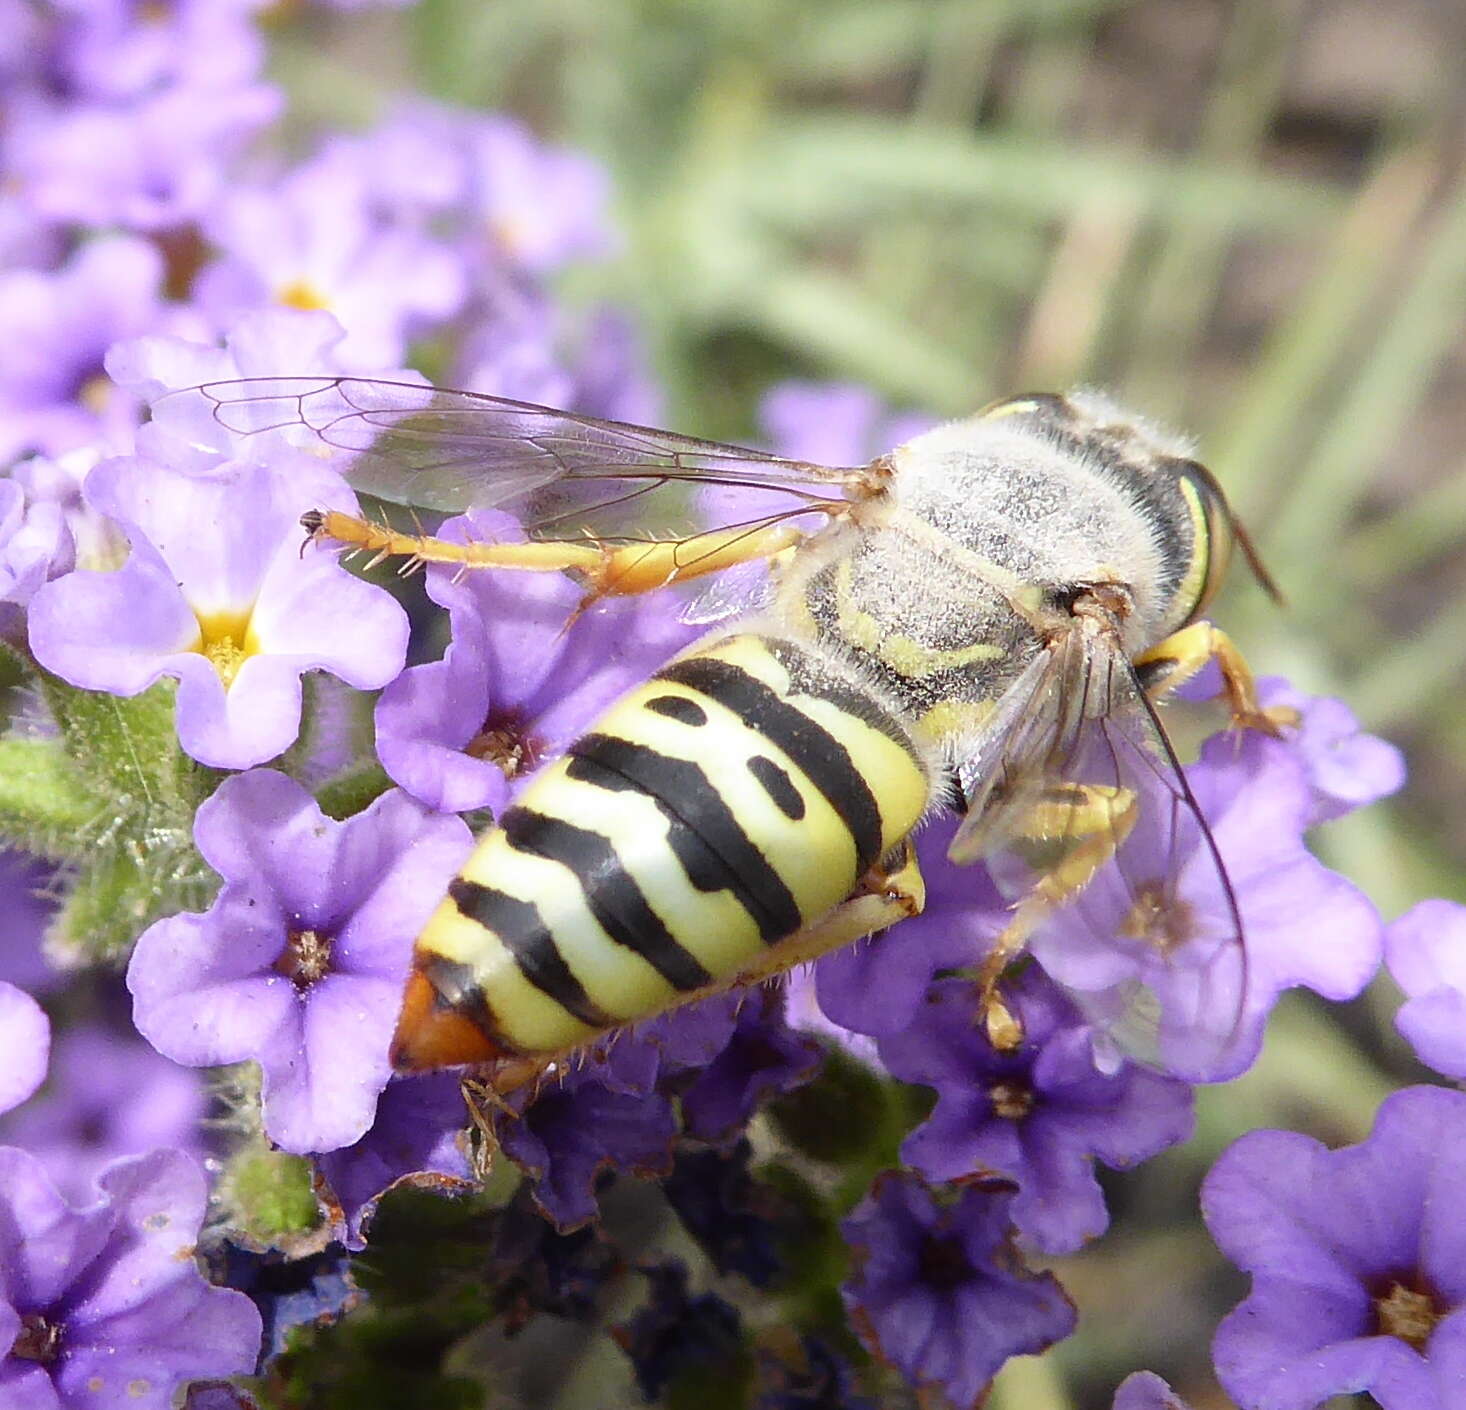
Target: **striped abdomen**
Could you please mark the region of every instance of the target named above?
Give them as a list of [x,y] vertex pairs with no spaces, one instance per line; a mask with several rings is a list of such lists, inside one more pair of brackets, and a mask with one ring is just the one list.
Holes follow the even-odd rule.
[[927,805],[928,774],[903,725],[868,695],[790,642],[742,634],[682,656],[610,708],[594,729],[539,775],[481,841],[417,941],[413,972],[392,1052],[400,1069],[561,1052],[619,1024],[657,1013],[737,977],[781,941],[848,898],[862,875],[911,830]]

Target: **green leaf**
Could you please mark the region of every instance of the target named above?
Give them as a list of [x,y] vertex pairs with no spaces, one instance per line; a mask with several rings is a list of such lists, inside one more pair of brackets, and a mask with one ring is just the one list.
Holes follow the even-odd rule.
[[183,755],[174,732],[174,685],[167,681],[132,699],[78,689],[40,671],[36,678],[59,730],[59,740],[3,740],[5,769],[0,780],[0,830],[10,839],[70,865],[68,891],[49,931],[49,943],[77,956],[94,959],[119,955],[154,918],[205,905],[218,883],[192,844],[192,825],[197,806],[216,786],[219,775]]
[[0,835],[33,853],[59,859],[69,853],[67,841],[83,831],[96,817],[97,804],[58,739],[15,737],[0,739]]
[[221,1178],[220,1197],[230,1208],[231,1224],[251,1241],[265,1248],[284,1245],[317,1228],[322,1220],[314,1189],[311,1163],[307,1159],[270,1148],[262,1143],[245,1146],[230,1159]]
[[1195,223],[1227,230],[1311,231],[1340,210],[1341,198],[1329,188],[1259,172],[1155,155],[1133,156],[1122,149],[1044,141],[1000,131],[975,132],[924,125],[897,126],[877,118],[835,113],[781,118],[764,136],[757,166],[748,170],[750,203],[757,199],[769,216],[807,227],[839,212],[885,213],[893,200],[969,204],[989,201],[1045,217],[1062,216],[1080,205],[1109,199],[1124,210],[1142,204],[1165,224]]

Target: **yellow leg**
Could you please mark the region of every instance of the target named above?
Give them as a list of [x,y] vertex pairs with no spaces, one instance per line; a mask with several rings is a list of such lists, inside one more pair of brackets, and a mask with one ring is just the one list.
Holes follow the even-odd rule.
[[1258,701],[1254,676],[1238,647],[1225,632],[1204,620],[1183,628],[1137,657],[1134,664],[1141,673],[1148,697],[1157,701],[1191,679],[1211,660],[1216,660],[1223,678],[1223,689],[1235,728],[1250,728],[1276,736],[1280,726],[1297,723],[1296,711],[1283,707],[1264,711]]
[[466,571],[487,567],[528,571],[573,571],[584,579],[591,598],[647,593],[673,583],[719,572],[739,563],[771,558],[791,548],[806,536],[800,529],[778,523],[720,529],[684,538],[620,545],[585,540],[547,540],[506,543],[456,543],[425,534],[409,534],[339,511],[311,511],[300,520],[312,541],[331,543],[371,554],[372,567],[389,557],[401,557],[414,566],[429,562],[453,564]]
[[997,994],[998,981],[1011,960],[1024,949],[1035,930],[1048,916],[1085,889],[1097,871],[1117,853],[1138,817],[1137,796],[1129,789],[1072,782],[1051,789],[1044,802],[1032,809],[1017,840],[1041,846],[1069,844],[1057,864],[1046,870],[1014,907],[1012,918],[996,939],[978,974],[984,1025],[995,1048],[1012,1050],[1023,1038],[1021,1026]]

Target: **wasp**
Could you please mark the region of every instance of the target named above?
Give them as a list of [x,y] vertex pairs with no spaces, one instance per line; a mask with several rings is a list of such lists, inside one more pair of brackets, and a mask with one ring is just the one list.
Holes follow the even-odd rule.
[[[215,418],[236,434],[278,434],[339,456],[352,486],[384,500],[439,514],[489,507],[513,513],[523,532],[494,542],[455,543],[337,512],[308,511],[301,522],[316,542],[455,568],[569,572],[595,600],[714,582],[693,607],[710,632],[610,708],[563,756],[540,769],[477,845],[418,938],[391,1053],[399,1071],[479,1064],[500,1091],[605,1033],[730,986],[756,984],[920,912],[925,895],[910,836],[937,810],[962,812],[948,855],[957,863],[987,862],[1013,899],[1008,924],[974,974],[995,1041],[1017,1042],[1000,995],[1003,972],[1057,914],[1093,927],[1093,944],[1141,952],[1141,976],[1093,996],[1093,1010],[1133,1053],[1163,1065],[1179,1024],[1219,1055],[1239,1022],[1247,982],[1244,932],[1224,865],[1157,713],[1156,702],[1214,660],[1234,724],[1274,731],[1235,644],[1203,616],[1239,544],[1264,588],[1277,594],[1216,482],[1183,441],[1092,393],[1018,395],[916,437],[862,466],[832,467],[475,393],[358,378],[299,377],[204,385]],[[1199,919],[1179,892],[1181,869],[1204,870],[1213,913]]]

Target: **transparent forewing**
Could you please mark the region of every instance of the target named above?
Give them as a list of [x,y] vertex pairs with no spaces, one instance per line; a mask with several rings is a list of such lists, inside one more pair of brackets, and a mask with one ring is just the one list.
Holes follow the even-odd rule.
[[[313,446],[337,462],[353,487],[384,500],[446,515],[484,507],[509,510],[537,538],[568,538],[588,534],[605,539],[654,535],[668,527],[707,530],[767,523],[774,519],[837,514],[871,482],[869,469],[828,467],[771,457],[756,451],[480,394],[415,384],[352,378],[285,377],[215,382],[164,399],[194,395],[207,399],[215,422],[236,437],[271,436]],[[722,485],[735,492],[718,498],[724,517],[717,523],[693,512],[689,488]],[[739,513],[739,488],[758,493],[754,513]]]
[[958,768],[966,796],[979,803],[952,844],[954,860],[986,855],[998,887],[1016,904],[1042,882],[1058,899],[1030,938],[1029,949],[1124,1054],[1195,1081],[1218,1074],[1239,1034],[1246,993],[1247,963],[1240,912],[1220,854],[1164,732],[1123,653],[1106,638],[1075,630],[1045,651],[1018,683],[1025,699],[1004,697],[993,717],[1003,732],[979,742],[978,756]]

